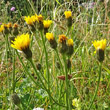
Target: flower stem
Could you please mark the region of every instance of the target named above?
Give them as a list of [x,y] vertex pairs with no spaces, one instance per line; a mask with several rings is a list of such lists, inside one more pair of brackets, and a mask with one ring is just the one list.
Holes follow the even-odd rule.
[[50,89],[50,78],[48,65],[48,57],[46,49],[45,42],[44,40],[42,31],[40,31],[40,32],[42,39],[44,48],[46,60],[46,66],[48,79],[48,89]]
[[71,28],[72,27],[68,27],[68,29],[66,35],[67,36],[68,35]]
[[[48,84],[48,89],[50,92],[50,77],[48,65],[48,55],[46,50],[45,41],[43,37],[43,34],[41,30],[40,32],[42,39],[44,48],[46,60],[46,68],[47,72]],[[53,110],[53,104],[51,104],[51,108]],[[52,101],[50,97],[49,98],[51,103],[52,103]]]
[[99,75],[98,80],[97,87],[95,91],[95,93],[92,100],[88,110],[90,110],[96,97],[99,86],[101,75],[101,73],[102,63],[99,63]]
[[15,78],[15,50],[13,48],[13,75],[12,73],[13,77],[12,75],[13,79],[13,83],[12,81],[13,87],[13,94],[15,91],[15,87],[16,83]]
[[69,110],[69,98],[68,89],[69,85],[68,78],[68,74],[66,61],[66,56],[64,54],[63,56],[65,67],[65,72],[66,78],[65,76],[66,84],[66,100],[67,110]]

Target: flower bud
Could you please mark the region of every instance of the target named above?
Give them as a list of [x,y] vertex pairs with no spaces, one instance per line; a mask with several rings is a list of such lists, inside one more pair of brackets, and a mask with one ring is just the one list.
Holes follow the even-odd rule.
[[15,105],[19,105],[20,104],[20,100],[19,96],[15,93],[13,95],[12,93],[11,99],[12,97],[12,101]]
[[57,47],[57,43],[55,39],[51,40],[50,39],[50,44],[51,48],[56,49]]
[[18,24],[15,23],[13,26],[13,35],[17,36],[19,33],[18,28]]
[[73,54],[73,50],[74,52],[73,46],[68,46],[67,53],[67,55],[71,56]]
[[37,76],[35,76],[34,79],[37,79]]
[[60,53],[65,54],[67,52],[67,48],[68,48],[66,43],[67,37],[66,36],[62,34],[63,35],[59,35],[59,40],[60,46],[59,44],[60,48]]
[[72,39],[68,39],[68,43],[66,44],[68,44],[67,55],[71,56],[73,53],[73,40]]
[[66,53],[68,48],[66,43],[61,43],[63,44],[60,44],[59,50],[60,48],[60,53],[65,54]]
[[103,62],[104,58],[104,50],[103,50],[99,48],[98,50],[97,48],[96,55],[97,53],[97,58],[99,62]]
[[5,25],[4,23],[4,30],[3,31],[5,35],[10,33],[9,30],[6,23]]
[[39,63],[38,62],[36,66],[39,71],[41,70],[41,64]]

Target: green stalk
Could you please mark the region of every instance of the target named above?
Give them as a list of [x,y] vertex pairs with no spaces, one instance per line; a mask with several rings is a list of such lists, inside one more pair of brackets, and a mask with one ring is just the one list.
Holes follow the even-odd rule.
[[71,28],[72,27],[68,27],[68,29],[66,35],[67,36],[68,35]]
[[[46,60],[46,67],[47,73],[48,85],[48,89],[50,92],[50,77],[48,65],[48,55],[46,50],[45,41],[43,37],[43,34],[41,30],[40,32],[42,39],[44,48]],[[51,109],[53,110],[53,104],[51,104]],[[49,95],[50,102],[52,103],[52,101]]]
[[101,62],[99,65],[99,75],[98,79],[97,88],[96,89],[92,100],[88,110],[91,110],[91,108],[95,99],[97,95],[97,93],[99,86],[101,76],[101,72],[102,64]]
[[48,65],[48,57],[46,49],[45,42],[44,40],[42,31],[40,31],[41,36],[42,38],[44,49],[46,60],[46,67],[47,71],[48,83],[48,89],[50,89],[50,77]]
[[65,74],[66,78],[65,76],[66,84],[66,100],[67,110],[71,110],[69,108],[69,94],[68,90],[69,84],[68,75],[67,66],[66,61],[67,63],[66,58],[66,57],[67,56],[63,55],[63,58],[65,66]]

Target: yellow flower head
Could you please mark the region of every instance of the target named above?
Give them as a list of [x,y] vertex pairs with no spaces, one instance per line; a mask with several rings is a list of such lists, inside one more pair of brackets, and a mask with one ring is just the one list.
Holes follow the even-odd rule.
[[40,20],[42,23],[43,20],[43,16],[41,14],[37,16],[39,22]]
[[67,39],[67,37],[66,36],[62,34],[63,35],[59,35],[59,40],[57,40],[61,43],[65,42]]
[[28,32],[27,34],[23,34],[19,36],[17,36],[17,39],[16,37],[14,41],[10,41],[12,42],[11,47],[12,47],[21,51],[25,50],[25,49],[29,48],[30,40]]
[[13,28],[18,28],[18,24],[16,23],[14,23]]
[[13,27],[12,26],[12,23],[8,23],[7,26],[9,28]]
[[52,20],[43,20],[44,29],[45,28],[49,28],[50,24],[51,26]]
[[68,46],[73,46],[73,40],[72,39],[68,39]]
[[33,17],[28,16],[27,18],[26,15],[24,19],[28,25],[33,25]]
[[98,49],[102,49],[104,51],[106,47],[106,39],[102,40],[99,41],[98,39],[96,42],[96,40],[93,42],[92,42],[96,50]]
[[48,40],[49,41],[54,40],[53,34],[51,33],[46,33],[46,37]]
[[66,11],[64,12],[65,16],[66,20],[67,19],[71,17],[72,17],[72,12],[70,11]]
[[0,32],[3,32],[4,28],[4,27],[3,23],[0,28]]
[[37,16],[39,15],[36,14],[32,16],[31,17],[31,18],[34,24],[37,20],[38,23],[39,21]]

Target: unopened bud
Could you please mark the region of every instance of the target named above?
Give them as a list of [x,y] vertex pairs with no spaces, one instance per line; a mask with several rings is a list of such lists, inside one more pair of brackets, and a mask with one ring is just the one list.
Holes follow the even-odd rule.
[[57,43],[55,39],[51,40],[50,39],[50,44],[51,48],[56,49],[57,47]]
[[41,64],[39,62],[36,66],[39,71],[41,70]]
[[62,43],[61,45],[60,43],[60,53],[64,54],[65,53],[67,52],[67,48],[68,48],[66,43]]
[[72,45],[70,46],[68,46],[67,53],[67,55],[71,56],[72,55],[74,50]]
[[10,97],[12,98],[12,102],[16,105],[20,104],[20,100],[19,96],[15,93]]
[[99,62],[103,62],[104,58],[104,50],[103,50],[99,48],[99,50],[98,48],[96,52],[97,54],[97,58]]

